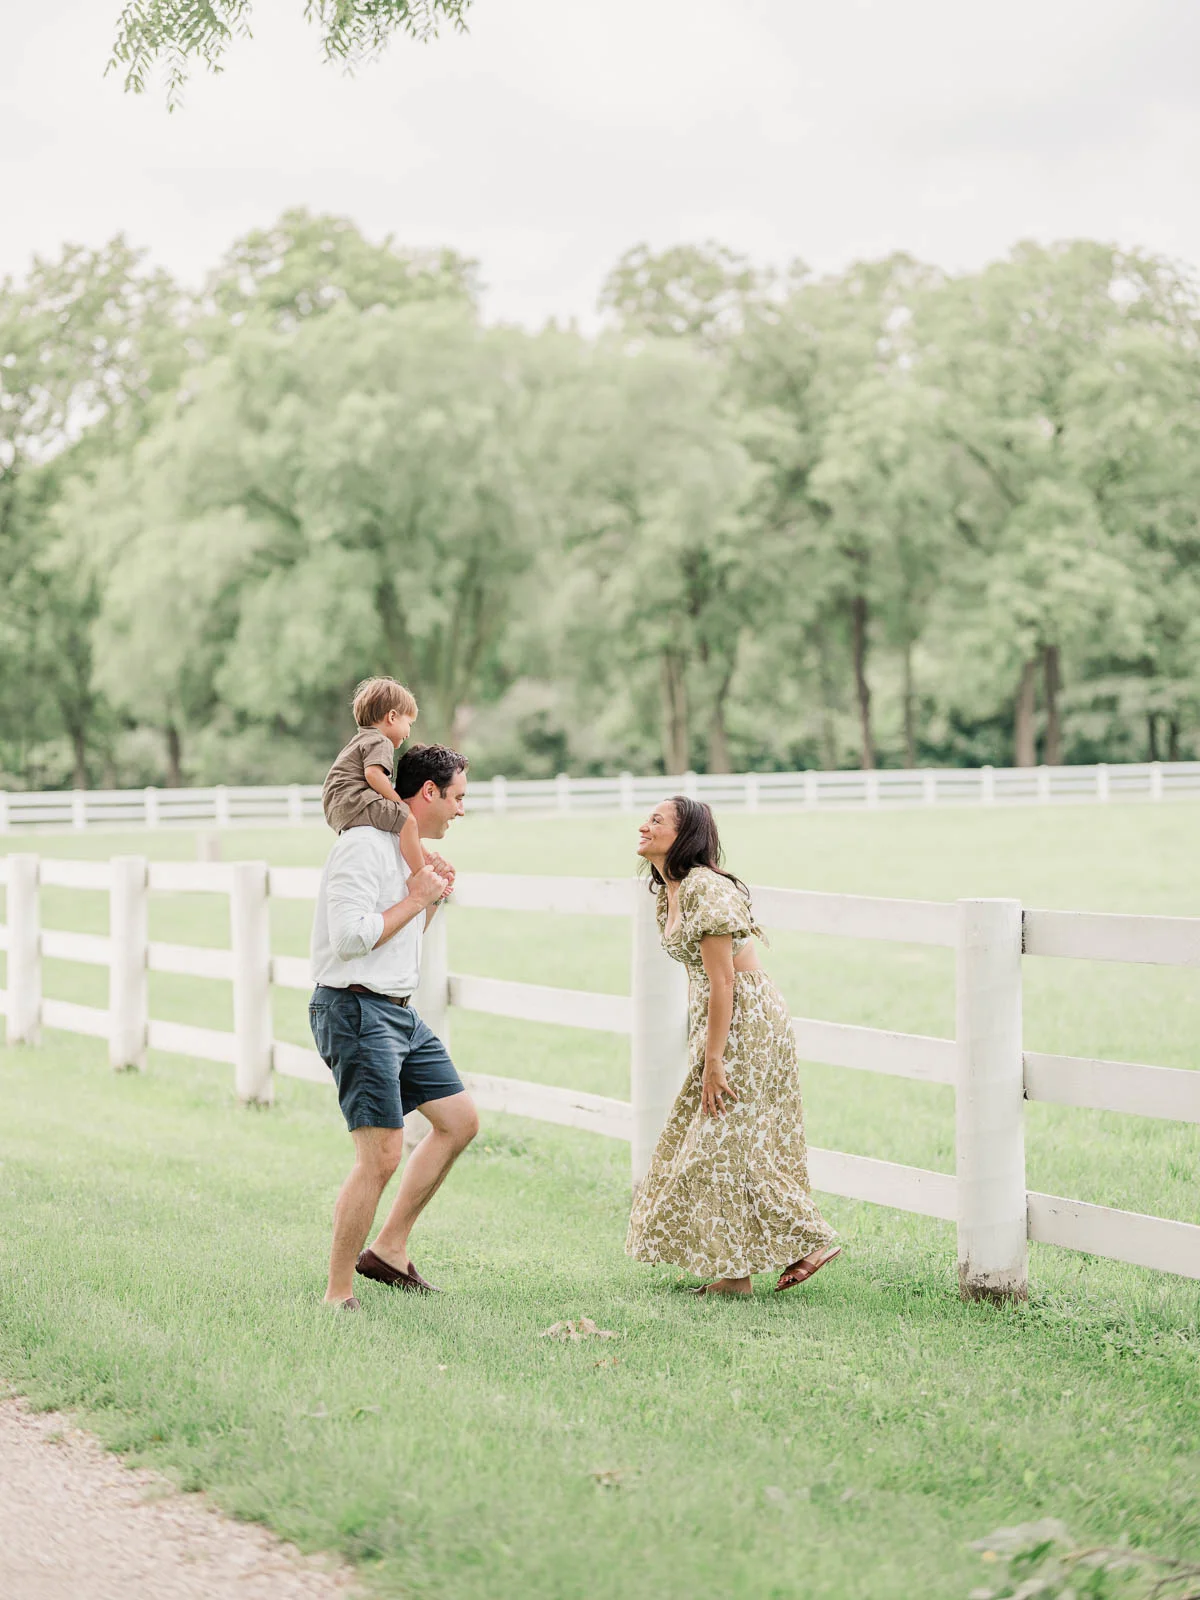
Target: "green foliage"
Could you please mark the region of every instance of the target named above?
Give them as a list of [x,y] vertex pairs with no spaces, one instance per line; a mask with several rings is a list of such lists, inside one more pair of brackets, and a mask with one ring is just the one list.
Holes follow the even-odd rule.
[[1085,242],[1019,249],[981,272],[950,278],[902,254],[819,279],[799,265],[774,278],[718,244],[628,251],[601,293],[612,327],[594,340],[551,327],[537,334],[482,324],[474,261],[367,239],[348,219],[293,210],[234,242],[198,297],[188,296],[119,238],[95,252],[72,246],[0,289],[0,762],[8,783],[111,783],[255,776],[265,739],[290,778],[317,779],[345,734],[347,692],[368,671],[404,676],[422,703],[421,734],[461,741],[479,773],[1008,762],[1187,757],[1200,745],[1200,294],[1189,275],[1155,258]]
[[[178,106],[192,66],[198,62],[214,73],[222,70],[224,53],[234,37],[250,38],[253,0],[128,0],[119,18],[117,35],[107,70],[123,73],[126,91],[143,93],[156,66],[165,78],[168,108]],[[318,26],[325,58],[351,64],[380,52],[394,35],[402,32],[422,42],[435,37],[443,21],[462,30],[472,0],[304,0],[304,17]]]
[[977,1587],[971,1591],[971,1600],[1193,1600],[1200,1580],[1200,1565],[1162,1557],[1123,1544],[1111,1547],[1078,1545],[1058,1519],[1043,1518],[1033,1522],[998,1529],[972,1545],[987,1564],[1003,1564],[1005,1572],[998,1587]]

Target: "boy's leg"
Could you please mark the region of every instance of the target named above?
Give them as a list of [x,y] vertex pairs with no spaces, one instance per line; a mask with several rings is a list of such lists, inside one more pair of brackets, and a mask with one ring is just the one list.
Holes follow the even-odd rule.
[[403,1128],[362,1127],[352,1131],[356,1161],[342,1187],[335,1205],[333,1234],[326,1302],[341,1302],[353,1296],[356,1260],[364,1245],[384,1188],[399,1164],[403,1149]]
[[417,1108],[431,1123],[431,1130],[408,1157],[395,1200],[371,1248],[387,1264],[405,1272],[409,1269],[408,1238],[414,1224],[440,1186],[453,1163],[478,1132],[478,1117],[470,1094],[462,1092],[426,1102]]

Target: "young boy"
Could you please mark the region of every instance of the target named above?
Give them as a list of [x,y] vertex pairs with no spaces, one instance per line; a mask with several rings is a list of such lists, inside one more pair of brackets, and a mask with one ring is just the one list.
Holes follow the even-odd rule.
[[338,833],[352,827],[369,826],[398,835],[399,849],[410,872],[419,872],[427,863],[415,819],[392,785],[394,751],[408,738],[419,708],[410,691],[392,678],[380,677],[363,681],[357,688],[351,707],[359,730],[333,762],[324,784],[322,798],[327,823]]

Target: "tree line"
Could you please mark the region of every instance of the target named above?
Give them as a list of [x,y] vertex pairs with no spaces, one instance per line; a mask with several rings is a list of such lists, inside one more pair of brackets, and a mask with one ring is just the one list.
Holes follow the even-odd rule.
[[406,680],[422,703],[417,737],[453,740],[482,774],[1089,761],[1192,757],[1200,737],[1200,302],[1191,273],[1173,262],[1088,241],[1022,246],[982,271],[951,275],[901,254],[819,277],[798,264],[776,275],[716,244],[627,252],[603,283],[601,332],[488,325],[480,315],[477,264],[457,254],[369,241],[347,220],[295,211],[235,242],[199,292],[186,290],[120,237],[95,250],[70,245],[0,291],[0,783],[25,786],[314,781],[345,737],[353,683],[381,671]]

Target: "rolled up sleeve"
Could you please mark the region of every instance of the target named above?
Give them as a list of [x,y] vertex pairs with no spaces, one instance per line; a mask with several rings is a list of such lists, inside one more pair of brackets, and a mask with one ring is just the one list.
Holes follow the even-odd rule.
[[375,908],[378,885],[369,860],[351,855],[346,855],[331,863],[327,883],[327,908],[330,945],[339,959],[349,961],[365,956],[375,947],[384,930],[384,916]]

